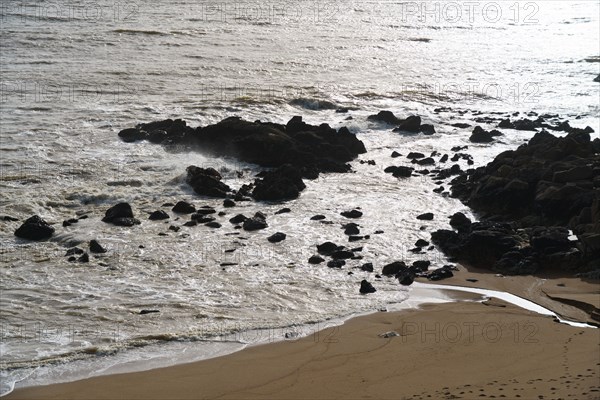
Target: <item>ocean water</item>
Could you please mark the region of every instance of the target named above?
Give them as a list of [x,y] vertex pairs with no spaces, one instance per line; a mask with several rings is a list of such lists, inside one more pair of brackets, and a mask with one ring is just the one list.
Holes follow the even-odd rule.
[[[414,302],[423,297],[391,280],[353,268],[372,261],[377,271],[389,261],[427,259],[438,267],[448,262],[436,249],[417,256],[408,251],[418,238],[429,239],[429,231],[448,226],[446,217],[459,210],[473,216],[458,200],[431,192],[437,185],[427,177],[399,180],[382,171],[389,165],[410,165],[405,158],[390,159],[393,150],[405,155],[411,151],[450,153],[451,147],[468,145],[477,167],[531,137],[531,132],[508,131],[493,145],[470,145],[470,129],[457,129],[450,123],[471,122],[481,116],[503,116],[516,112],[556,113],[578,127],[590,126],[600,133],[600,84],[592,81],[600,72],[600,1],[434,2],[349,1],[285,2],[219,2],[168,0],[157,2],[5,2],[1,4],[0,214],[24,219],[35,213],[56,224],[57,232],[48,242],[29,243],[12,236],[20,222],[0,221],[0,301],[2,392],[8,392],[17,380],[26,385],[70,379],[74,370],[100,373],[98,359],[110,371],[161,365],[167,359],[187,360],[231,351],[261,340],[243,332],[275,332],[268,340],[351,315]],[[325,174],[308,184],[299,199],[282,204],[242,203],[220,219],[224,228],[184,227],[177,233],[166,230],[170,224],[180,225],[185,221],[149,222],[146,216],[164,203],[184,200],[222,210],[221,201],[197,197],[183,180],[187,165],[216,167],[233,188],[252,181],[258,167],[227,158],[214,158],[198,152],[171,152],[150,143],[125,144],[116,137],[119,130],[146,121],[181,117],[193,126],[211,124],[231,115],[282,123],[299,114],[309,123],[349,127],[365,144],[368,151],[359,160],[375,160],[375,166],[353,161],[354,174]],[[363,249],[363,257],[338,270],[306,263],[318,244],[328,240],[346,245],[340,212],[360,206],[365,215],[358,221],[362,234],[371,234],[371,239],[347,245]],[[365,118],[385,108],[401,117],[417,114],[437,128],[435,136],[400,135]],[[120,201],[129,201],[142,225],[122,229],[100,222],[106,208]],[[66,248],[97,238],[109,251],[84,264],[66,262]],[[269,228],[255,233],[237,232],[227,220],[236,213],[252,214],[259,210],[268,215]],[[379,291],[366,297],[358,294],[360,280],[369,279]],[[283,243],[271,244],[265,238],[278,230],[289,235]],[[64,229],[61,221],[83,214],[90,217]],[[419,221],[414,218],[427,210],[437,215],[433,222]],[[313,214],[325,214],[331,225],[309,220]],[[159,309],[160,313],[140,315],[141,309]],[[281,207],[291,207],[292,213],[275,215]],[[435,113],[437,107],[451,107],[453,112]],[[335,113],[344,106],[349,113]]]

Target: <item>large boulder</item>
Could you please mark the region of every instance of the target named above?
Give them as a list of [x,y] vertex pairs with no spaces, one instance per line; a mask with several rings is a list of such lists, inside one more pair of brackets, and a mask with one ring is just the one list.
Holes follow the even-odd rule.
[[55,231],[55,229],[44,220],[40,217],[38,215],[34,215],[26,220],[14,233],[15,236],[25,239],[38,241],[46,239],[52,236]]

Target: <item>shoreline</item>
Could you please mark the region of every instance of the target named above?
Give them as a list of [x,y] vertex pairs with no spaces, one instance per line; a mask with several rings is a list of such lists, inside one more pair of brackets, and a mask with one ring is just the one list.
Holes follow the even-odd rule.
[[[593,351],[589,348],[598,334],[594,329],[574,327],[554,322],[552,317],[532,312],[499,299],[493,298],[483,301],[467,301],[479,299],[483,296],[467,292],[461,292],[444,286],[460,284],[467,290],[478,284],[482,289],[499,290],[510,287],[510,293],[546,307],[558,315],[572,319],[578,309],[560,302],[543,297],[539,291],[532,289],[544,287],[545,282],[535,277],[497,277],[492,274],[462,268],[454,277],[432,286],[439,286],[440,291],[455,300],[445,303],[423,303],[418,306],[390,312],[376,312],[351,317],[345,320],[339,325],[315,332],[296,340],[283,340],[266,343],[250,344],[242,349],[229,354],[194,362],[157,368],[139,372],[127,372],[98,376],[80,380],[43,386],[32,386],[16,389],[4,398],[11,399],[40,398],[103,398],[110,399],[120,397],[124,389],[121,384],[132,379],[141,384],[139,390],[129,388],[126,393],[128,398],[152,398],[155,390],[143,391],[146,382],[162,381],[171,388],[172,397],[163,391],[160,396],[154,398],[195,398],[188,390],[169,383],[177,381],[180,374],[184,380],[189,379],[190,371],[205,370],[210,365],[234,365],[243,359],[247,360],[248,354],[270,354],[267,363],[268,368],[273,368],[272,363],[278,364],[274,360],[285,354],[284,345],[304,350],[308,344],[321,343],[325,339],[339,334],[346,340],[354,342],[364,340],[357,337],[353,327],[358,326],[372,332],[373,326],[393,325],[390,321],[398,319],[417,318],[421,324],[436,326],[440,322],[443,329],[436,334],[444,333],[443,326],[454,329],[458,326],[462,334],[469,333],[464,330],[466,326],[483,324],[484,328],[502,326],[502,336],[510,329],[514,338],[534,333],[544,340],[549,340],[558,331],[561,336],[571,331],[589,338],[586,346],[579,346],[577,351],[594,356],[600,354],[596,339]],[[207,394],[206,398],[225,396],[235,398],[235,393],[226,391],[225,378],[221,375],[215,382],[221,382],[222,386],[209,384],[215,390],[225,390],[218,395]],[[583,284],[588,291],[593,285],[574,278],[568,278],[567,285],[558,287],[572,289],[575,281],[580,281],[579,290]],[[600,362],[596,365],[587,360],[588,375],[600,376]],[[436,354],[450,343],[430,342],[430,349]],[[472,341],[485,352],[485,346],[481,339]],[[514,343],[502,341],[504,346],[525,345],[533,343]],[[555,386],[547,386],[547,395],[552,396],[558,392],[549,389]],[[293,359],[301,356],[302,351],[293,350]],[[358,359],[361,353],[357,352],[347,356]],[[310,364],[317,360],[303,358],[303,362]],[[403,341],[405,336],[402,325],[399,332]],[[243,398],[252,397],[249,392],[239,392],[244,394]],[[289,398],[299,398],[305,396],[299,394]],[[464,279],[477,279],[477,282],[469,282]],[[379,394],[385,398],[392,398],[396,396],[386,397],[384,392]],[[452,360],[444,359],[440,361],[452,363]],[[186,381],[185,385],[189,385],[196,381]],[[366,360],[365,369],[371,364]],[[416,392],[411,392],[410,396],[417,396]],[[554,377],[555,380],[567,378]],[[396,338],[381,339],[388,341]],[[409,323],[406,327],[415,327]],[[338,346],[333,341],[332,347]],[[588,384],[595,391],[594,385]],[[284,397],[286,393],[278,393]],[[313,393],[318,398],[331,398],[317,396]],[[436,392],[438,397],[442,392]],[[460,357],[461,353],[453,356]],[[301,390],[310,390],[305,387]],[[102,385],[102,390],[97,385]],[[345,386],[342,381],[340,385]]]

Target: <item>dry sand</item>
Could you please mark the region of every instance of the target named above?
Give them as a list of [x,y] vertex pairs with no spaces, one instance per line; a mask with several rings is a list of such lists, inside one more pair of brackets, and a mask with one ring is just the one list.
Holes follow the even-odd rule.
[[[471,399],[494,398],[519,399],[600,399],[600,330],[572,327],[494,299],[485,303],[463,302],[427,305],[421,309],[391,313],[381,312],[350,320],[340,327],[328,329],[302,339],[252,347],[231,355],[199,362],[143,372],[98,377],[70,383],[19,389],[9,395],[7,399],[192,399],[196,398],[275,399]],[[378,335],[394,330],[401,335],[385,338]],[[463,272],[455,279],[464,281]]]

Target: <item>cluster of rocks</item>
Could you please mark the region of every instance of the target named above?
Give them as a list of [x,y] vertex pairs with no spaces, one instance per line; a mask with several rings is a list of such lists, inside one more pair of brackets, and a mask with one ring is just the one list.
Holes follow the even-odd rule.
[[302,178],[316,179],[320,172],[348,172],[352,169],[347,163],[366,151],[364,144],[345,127],[335,130],[327,124],[316,126],[303,122],[302,117],[295,116],[285,125],[258,121],[250,122],[237,117],[227,118],[216,124],[194,128],[189,127],[185,121],[178,119],[153,122],[122,130],[118,135],[123,141],[130,142],[144,140],[169,146],[184,146],[194,148],[220,156],[231,156],[243,161],[257,164],[264,167],[276,168],[255,181],[252,188],[242,188],[242,193],[236,192],[223,183],[220,174],[212,168],[207,169],[191,166],[187,169],[187,180],[197,194],[215,197],[226,197],[230,196],[245,197],[251,196],[258,200],[284,200],[296,198],[305,187]]
[[410,116],[405,119],[401,119],[397,117],[390,111],[384,110],[375,115],[371,115],[366,118],[369,120],[397,126],[393,130],[393,132],[408,133],[422,133],[426,135],[432,135],[436,132],[434,126],[430,124],[422,124],[421,116]]
[[452,181],[452,195],[460,199],[482,215],[484,221],[471,224],[456,215],[453,220],[462,220],[462,226],[456,225],[456,231],[441,230],[432,234],[432,241],[448,254],[466,263],[506,274],[531,274],[543,268],[584,272],[598,268],[600,264],[600,139],[591,140],[588,130],[571,129],[571,133],[563,137],[557,137],[544,130],[535,134],[531,140],[516,150],[503,152],[486,166],[468,171]]

